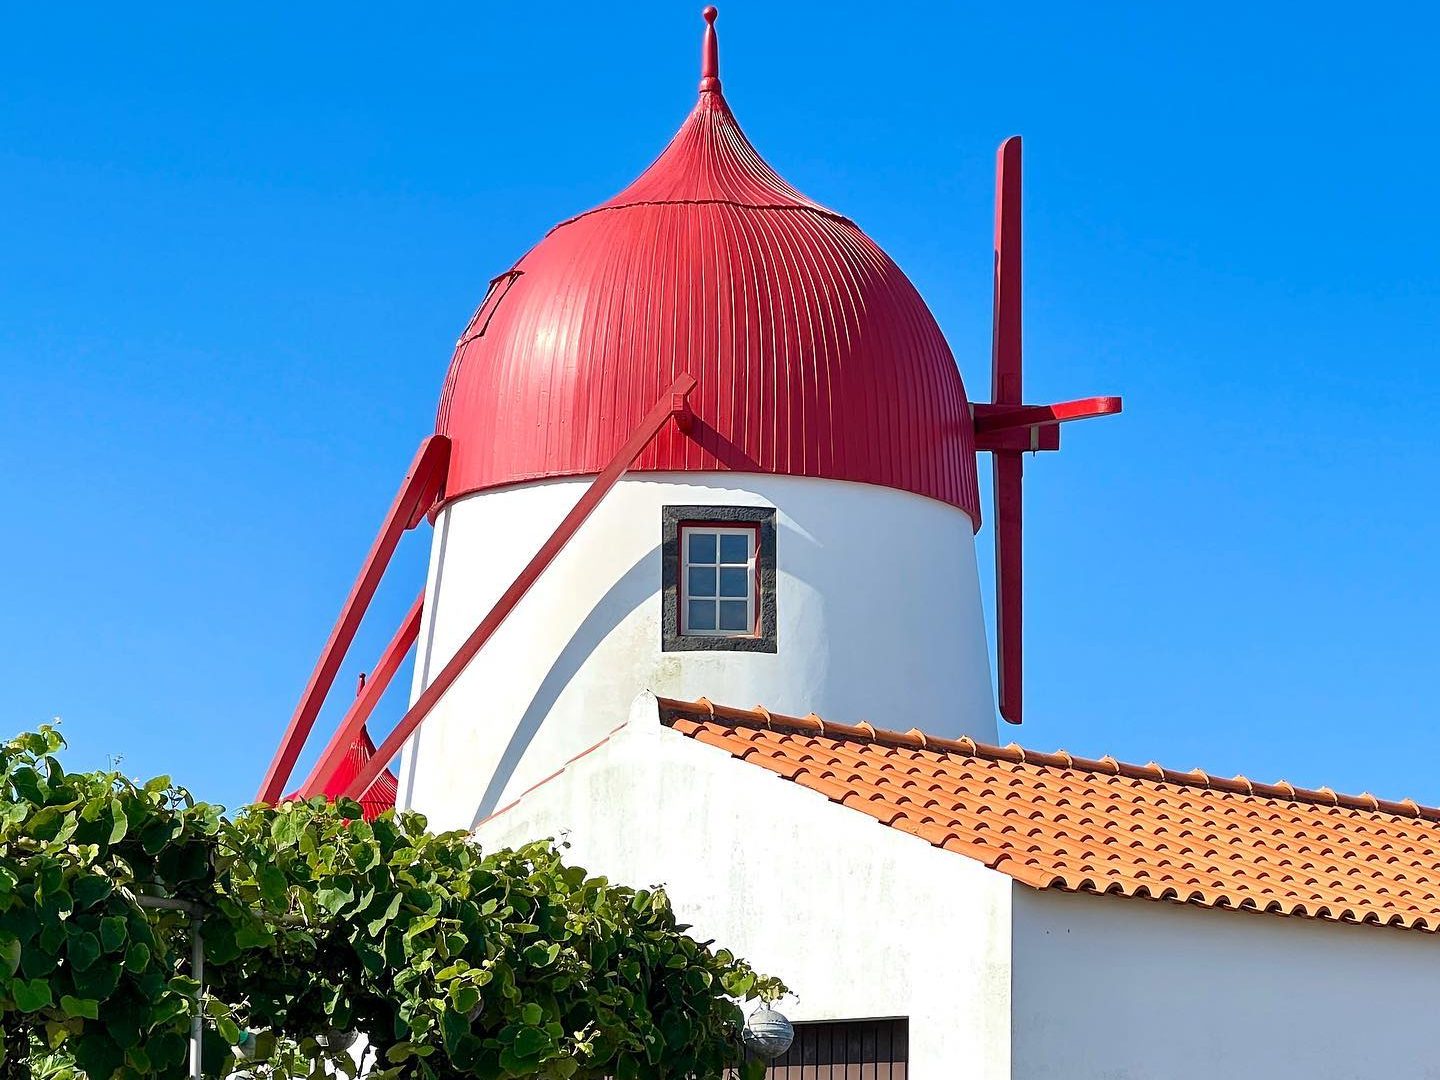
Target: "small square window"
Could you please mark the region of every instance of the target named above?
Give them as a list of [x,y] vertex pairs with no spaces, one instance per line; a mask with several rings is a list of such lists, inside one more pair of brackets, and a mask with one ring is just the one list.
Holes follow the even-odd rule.
[[664,556],[662,647],[666,652],[695,649],[776,652],[774,584],[775,576],[775,510],[764,507],[664,507],[662,525],[662,549]]

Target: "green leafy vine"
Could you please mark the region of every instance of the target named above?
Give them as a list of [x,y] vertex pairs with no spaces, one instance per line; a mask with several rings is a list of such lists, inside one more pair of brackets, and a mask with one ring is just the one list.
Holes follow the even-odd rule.
[[[782,988],[727,952],[690,938],[662,891],[626,889],[567,864],[550,842],[485,853],[462,832],[431,834],[419,814],[388,814],[366,824],[356,803],[316,800],[245,809],[231,818],[162,777],[140,784],[113,771],[66,773],[56,756],[64,742],[48,726],[0,745],[0,1080],[179,1080],[187,1074],[189,1024],[198,1000],[205,1016],[204,1075],[218,1078],[237,1071],[276,1078],[354,1075],[361,1066],[376,1080],[515,1077],[717,1077],[742,1064],[739,1000],[774,996]],[[189,968],[193,914],[143,905],[146,896],[198,907],[206,968],[203,995]]]

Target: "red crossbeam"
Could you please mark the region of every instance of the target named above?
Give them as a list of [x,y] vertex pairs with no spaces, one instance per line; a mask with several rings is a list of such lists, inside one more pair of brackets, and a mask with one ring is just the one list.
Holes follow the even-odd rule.
[[1080,399],[1049,405],[974,404],[975,430],[977,434],[992,434],[1120,413],[1123,399],[1112,396],[1104,396]]
[[344,796],[358,799],[370,786],[542,574],[639,455],[672,418],[682,422],[688,411],[688,395],[697,383],[687,373],[676,379],[543,545],[432,682],[419,697],[351,783]]
[[1060,424],[1047,424],[1039,426],[976,435],[976,452],[1012,451],[1033,453],[1044,451],[1058,451],[1060,447]]
[[433,435],[423,440],[399,489],[325,645],[257,794],[257,802],[274,803],[279,799],[363,617],[403,533],[418,524],[443,489],[451,441],[442,435]]
[[322,793],[336,771],[342,764],[352,745],[364,729],[366,723],[410,649],[418,637],[423,608],[424,594],[423,590],[416,598],[401,625],[385,648],[340,724],[300,790],[301,798],[309,798]]

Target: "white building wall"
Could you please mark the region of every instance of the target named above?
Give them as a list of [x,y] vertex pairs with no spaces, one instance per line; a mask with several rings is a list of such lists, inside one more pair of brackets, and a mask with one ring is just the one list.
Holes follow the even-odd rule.
[[[922,726],[931,733],[995,740],[994,707],[971,521],[953,506],[902,491],[853,483],[771,475],[653,473],[622,478],[429,717],[402,759],[400,803],[425,812],[438,827],[467,827],[550,772],[619,722],[637,692],[804,713],[894,727]],[[662,506],[691,504],[777,507],[776,574],[778,653],[661,651]],[[411,700],[429,683],[587,488],[589,478],[540,482],[469,496],[445,508],[437,520]]]
[[831,802],[803,787],[659,725],[653,697],[638,700],[629,725],[483,824],[475,832],[486,849],[550,837],[569,841],[568,860],[631,886],[665,885],[681,921],[693,924],[692,936],[729,948],[759,969],[782,978],[795,994],[780,1005],[792,1021],[909,1017],[911,1080],[1009,1080],[1009,992],[1011,879]]
[[1224,911],[1130,899],[1038,892],[1017,884],[1013,908],[1013,1075],[1016,1080],[1200,1080],[1295,1076],[1315,1080],[1399,1080],[1440,1077],[1440,1025],[1434,1020],[1436,991],[1440,986],[1440,939],[1418,932]]

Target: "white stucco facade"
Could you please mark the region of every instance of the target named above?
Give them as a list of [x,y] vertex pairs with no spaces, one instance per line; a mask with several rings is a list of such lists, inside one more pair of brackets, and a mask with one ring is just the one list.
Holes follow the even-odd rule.
[[1440,1077],[1440,1027],[1434,1020],[1435,989],[1440,985],[1440,938],[1416,931],[1217,910],[1166,903],[1039,891],[1016,885],[1012,909],[1013,1078],[1019,1080],[1204,1080],[1294,1076],[1318,1080],[1413,1080]]
[[911,1076],[1001,1080],[1009,1077],[1010,878],[829,802],[822,796],[661,726],[653,697],[639,699],[628,723],[599,746],[479,826],[476,836],[487,849],[550,837],[570,843],[567,860],[636,887],[665,884],[677,914],[699,940],[713,939],[767,973],[780,975],[794,992],[781,1006],[793,1021],[909,1017]]
[[[902,491],[839,481],[773,475],[653,473],[629,475],[620,481],[426,720],[401,761],[400,802],[426,813],[438,827],[468,827],[543,777],[619,723],[637,692],[711,700],[845,721],[910,719],[936,734],[995,739],[994,704],[971,520],[954,506]],[[775,507],[777,652],[662,652],[662,508],[676,505]],[[456,500],[438,514],[411,699],[434,677],[590,484],[589,477],[526,484]]]

